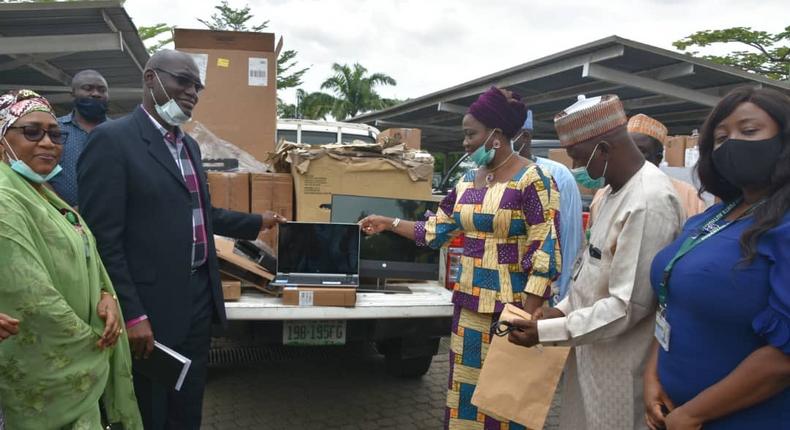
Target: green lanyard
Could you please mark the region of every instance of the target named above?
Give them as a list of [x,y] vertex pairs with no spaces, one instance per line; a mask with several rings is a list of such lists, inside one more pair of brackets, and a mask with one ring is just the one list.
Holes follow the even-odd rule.
[[[705,223],[698,232],[688,237],[682,244],[678,251],[665,267],[662,280],[659,286],[658,293],[659,306],[661,310],[665,310],[668,291],[668,286],[670,277],[676,263],[693,249],[709,238],[718,233],[733,223],[733,221],[729,221],[723,224],[717,224],[730,213],[741,203],[742,199],[738,199],[725,207],[712,218]],[[755,206],[752,206],[749,211],[750,212]]]

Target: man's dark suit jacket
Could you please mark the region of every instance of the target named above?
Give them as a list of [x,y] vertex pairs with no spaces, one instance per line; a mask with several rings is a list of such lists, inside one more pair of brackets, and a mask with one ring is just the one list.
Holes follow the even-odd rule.
[[[189,331],[195,292],[190,290],[191,252],[193,239],[192,206],[189,192],[178,167],[161,134],[141,106],[131,114],[118,120],[106,122],[92,131],[78,164],[79,209],[96,238],[99,252],[117,292],[125,319],[129,321],[144,314],[148,315],[156,339],[165,344],[176,345],[183,341]],[[195,140],[186,135],[184,141],[196,170],[202,195],[208,244],[207,266],[217,322],[225,323],[225,312],[213,234],[246,239],[255,239],[261,227],[261,216],[213,208],[210,204],[205,172],[202,168],[200,150]]]

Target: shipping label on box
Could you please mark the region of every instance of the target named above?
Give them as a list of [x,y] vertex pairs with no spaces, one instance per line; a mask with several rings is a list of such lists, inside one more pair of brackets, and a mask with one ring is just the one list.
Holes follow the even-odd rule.
[[250,57],[248,63],[248,86],[260,86],[264,87],[268,86],[268,58]]
[[202,53],[187,53],[192,57],[196,64],[198,68],[201,82],[205,87],[206,84],[207,73],[208,63],[208,54]]

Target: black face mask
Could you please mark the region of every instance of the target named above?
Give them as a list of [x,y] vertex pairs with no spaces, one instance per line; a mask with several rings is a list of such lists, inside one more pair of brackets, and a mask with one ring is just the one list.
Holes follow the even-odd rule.
[[102,121],[106,118],[106,114],[108,110],[108,102],[105,100],[97,99],[90,97],[84,97],[75,99],[74,107],[80,115],[88,121],[97,122]]
[[717,171],[731,184],[739,188],[770,185],[770,179],[783,148],[782,137],[778,134],[772,138],[758,141],[729,139],[718,148],[713,151],[712,160]]

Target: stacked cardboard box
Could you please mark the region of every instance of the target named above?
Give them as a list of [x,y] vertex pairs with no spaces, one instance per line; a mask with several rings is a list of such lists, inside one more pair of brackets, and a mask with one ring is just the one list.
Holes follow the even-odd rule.
[[[291,174],[275,173],[254,173],[250,175],[250,183],[251,197],[250,212],[255,213],[262,213],[266,211],[272,211],[284,217],[289,220],[293,220],[293,178]],[[267,243],[276,253],[277,245],[277,230],[273,229],[262,233],[258,238]]]
[[208,172],[208,180],[209,192],[211,195],[211,202],[214,207],[223,208],[246,213],[250,212],[250,175],[245,173]]
[[698,136],[669,136],[666,141],[664,151],[664,158],[669,167],[693,167],[696,163],[698,159],[698,150],[697,146]]
[[176,49],[191,54],[196,61],[206,88],[200,95],[200,101],[193,113],[193,117],[221,138],[232,143],[248,152],[261,162],[267,153],[273,151],[275,145],[277,92],[276,83],[276,68],[278,52],[275,48],[274,34],[269,33],[174,29],[174,41]]

